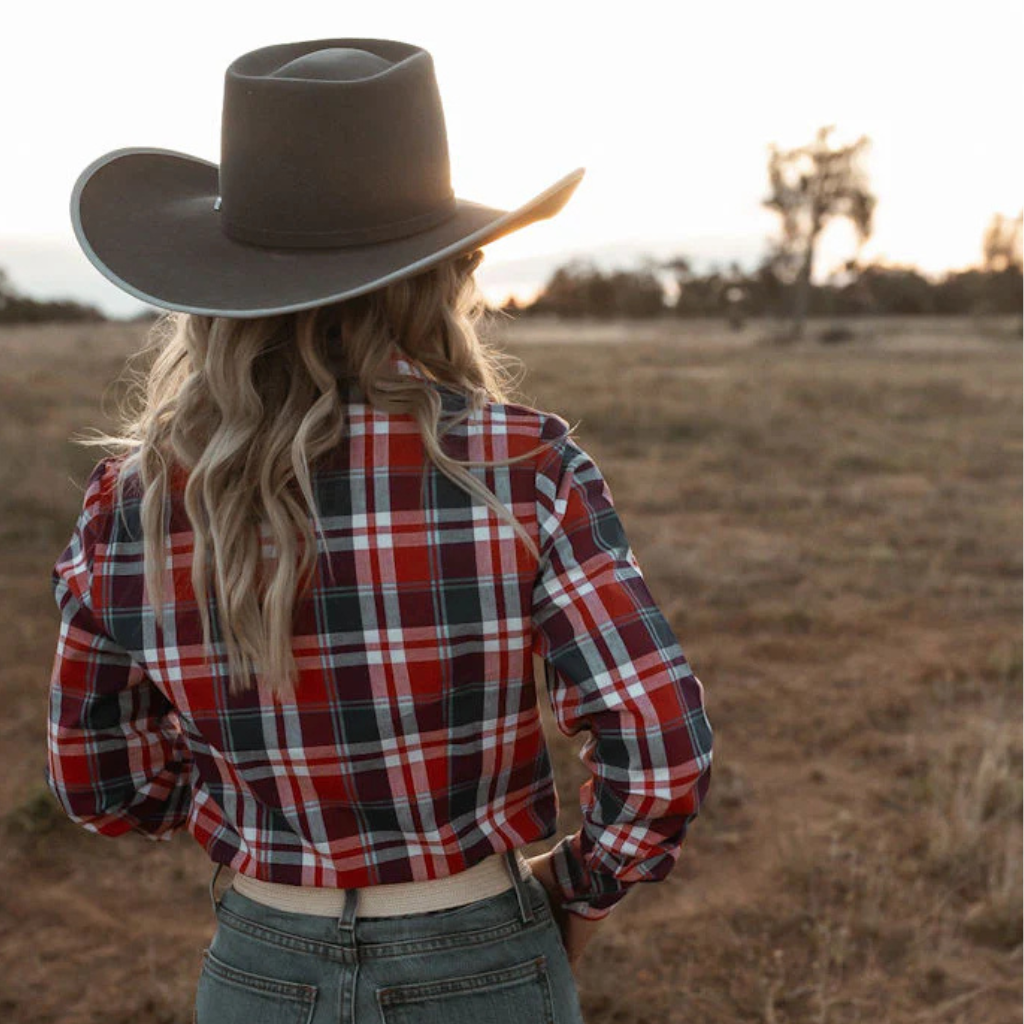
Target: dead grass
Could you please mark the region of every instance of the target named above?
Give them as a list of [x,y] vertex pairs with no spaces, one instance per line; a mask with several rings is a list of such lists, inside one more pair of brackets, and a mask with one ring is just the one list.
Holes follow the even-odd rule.
[[[995,1024],[1019,1018],[1021,965],[1021,357],[1019,320],[905,320],[850,322],[853,338],[840,344],[809,340],[781,348],[761,343],[765,325],[753,323],[739,333],[716,324],[578,325],[518,322],[495,337],[529,366],[518,399],[580,422],[578,437],[603,467],[651,591],[667,613],[704,685],[717,742],[710,799],[667,881],[637,888],[596,938],[578,974],[588,1024],[921,1022]],[[0,606],[7,629],[2,675],[5,772],[0,778],[0,867],[19,884],[0,888],[0,1019],[14,1023],[188,1020],[200,953],[211,931],[205,855],[185,836],[170,844],[98,839],[60,819],[42,791],[46,685],[57,625],[48,577],[78,510],[81,484],[99,453],[69,446],[67,436],[90,425],[107,427],[121,388],[111,385],[141,338],[139,327],[29,328],[1,333],[0,529],[5,551]],[[566,831],[578,827],[582,765],[543,707]]]
[[966,903],[965,928],[975,942],[1011,950],[1021,941],[1022,846],[1018,826],[1022,811],[1021,780],[1021,733],[1012,710],[1001,705],[988,720],[976,724],[969,739],[948,747],[932,762],[924,787],[929,816],[924,828],[926,868],[945,882]]

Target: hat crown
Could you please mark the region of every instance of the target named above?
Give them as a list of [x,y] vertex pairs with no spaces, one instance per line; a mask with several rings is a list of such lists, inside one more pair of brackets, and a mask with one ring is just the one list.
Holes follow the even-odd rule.
[[387,40],[339,39],[271,46],[245,54],[230,65],[225,77],[219,177],[221,228],[232,240],[275,248],[309,248],[367,244],[404,237],[443,222],[455,213],[444,116],[430,55],[419,47]]

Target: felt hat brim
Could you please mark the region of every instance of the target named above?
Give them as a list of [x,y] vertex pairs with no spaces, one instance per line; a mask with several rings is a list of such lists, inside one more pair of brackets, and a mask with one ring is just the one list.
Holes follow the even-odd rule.
[[71,217],[78,242],[95,267],[119,288],[143,301],[168,310],[235,318],[251,318],[312,308],[359,295],[419,273],[460,254],[475,249],[534,222],[555,215],[569,199],[585,172],[579,168],[514,210],[508,212],[457,198],[455,214],[443,223],[414,235],[390,241],[332,249],[269,248],[234,241],[222,231],[215,203],[219,193],[218,165],[178,151],[148,148],[126,148],[107,153],[88,166],[78,178],[71,197]]

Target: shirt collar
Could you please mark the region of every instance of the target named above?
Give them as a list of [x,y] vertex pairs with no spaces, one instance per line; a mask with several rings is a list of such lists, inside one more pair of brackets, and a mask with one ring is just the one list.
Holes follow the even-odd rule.
[[388,363],[396,373],[411,376],[428,381],[433,380],[421,367],[407,356],[396,343],[391,343],[388,350]]

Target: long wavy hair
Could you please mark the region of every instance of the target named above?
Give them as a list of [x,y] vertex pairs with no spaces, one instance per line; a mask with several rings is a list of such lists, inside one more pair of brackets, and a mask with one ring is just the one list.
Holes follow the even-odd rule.
[[[516,458],[460,462],[444,452],[442,435],[490,402],[507,402],[511,376],[507,356],[481,339],[476,327],[486,308],[472,276],[482,257],[478,251],[360,297],[296,313],[246,319],[168,313],[153,325],[144,354],[154,355],[148,370],[138,375],[120,412],[120,434],[78,439],[81,444],[102,445],[125,457],[117,485],[122,503],[126,476],[137,467],[142,487],[141,514],[146,592],[158,623],[163,624],[168,534],[165,503],[172,471],[187,472],[183,502],[195,537],[191,577],[201,619],[207,658],[212,650],[208,587],[212,579],[219,629],[228,659],[230,692],[241,693],[256,684],[280,699],[294,696],[298,673],[292,649],[293,619],[299,597],[312,583],[323,533],[310,480],[316,460],[333,450],[345,436],[346,386],[355,382],[369,404],[386,413],[411,415],[418,425],[426,454],[440,471],[507,521],[536,558],[539,554],[530,533],[467,466],[509,465],[541,453],[546,442]],[[436,381],[457,388],[468,396],[465,410],[456,416],[444,411],[439,393],[425,380],[394,372],[387,359],[392,344]]]

